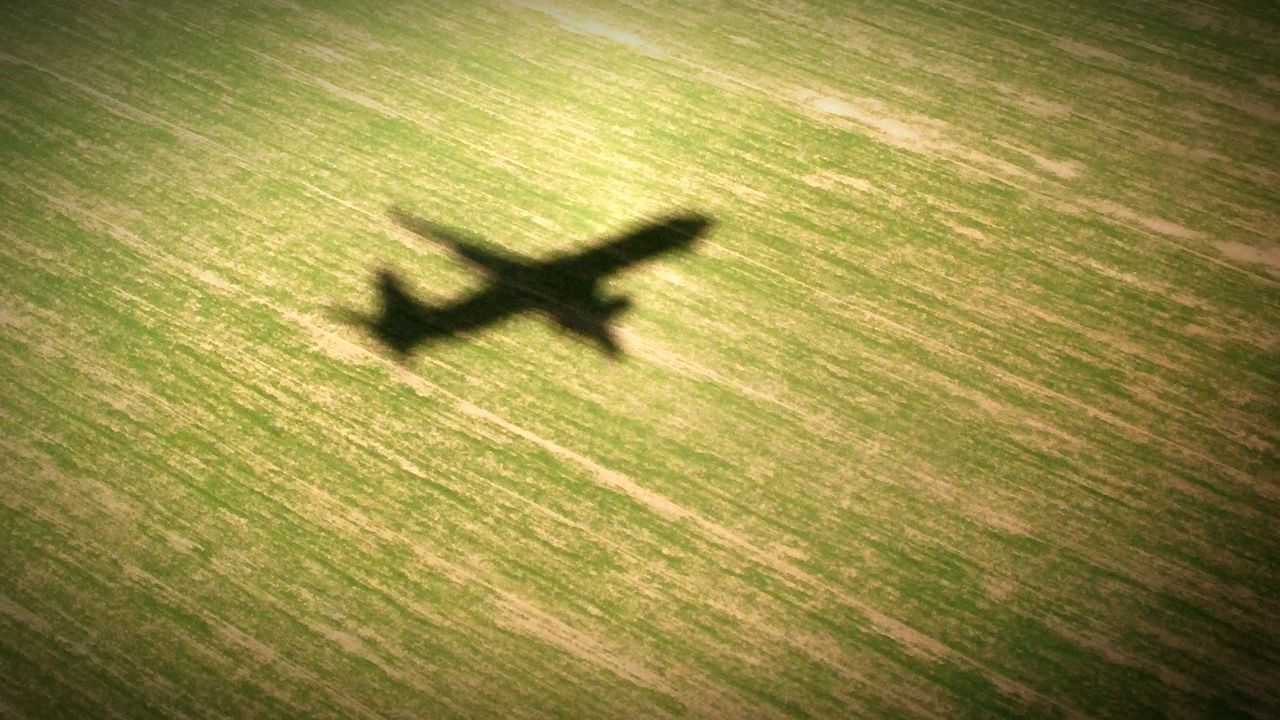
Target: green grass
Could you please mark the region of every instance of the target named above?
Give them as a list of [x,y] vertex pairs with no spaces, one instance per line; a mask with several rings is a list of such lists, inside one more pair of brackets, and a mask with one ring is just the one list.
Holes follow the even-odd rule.
[[[0,717],[1024,717],[1271,716],[1279,712],[1280,328],[1280,23],[1263,6],[1185,11],[1156,4],[969,4],[723,3],[355,3],[45,3],[7,10],[0,37]],[[332,320],[328,306],[372,307],[376,269],[394,268],[422,300],[442,304],[478,286],[480,278],[389,220],[392,205],[532,258],[575,249],[674,211],[705,212],[717,228],[693,253],[663,258],[608,282],[636,302],[620,324],[628,357],[618,364],[534,315],[424,348],[402,367],[371,337]]]

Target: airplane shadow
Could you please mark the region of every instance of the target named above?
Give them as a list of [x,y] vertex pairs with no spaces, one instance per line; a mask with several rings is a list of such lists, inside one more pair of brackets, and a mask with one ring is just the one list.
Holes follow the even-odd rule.
[[688,250],[715,225],[711,218],[698,214],[682,214],[651,222],[573,254],[558,254],[543,260],[531,260],[501,251],[458,231],[423,220],[393,206],[388,214],[400,227],[449,249],[457,258],[477,270],[487,280],[484,287],[442,306],[425,303],[412,296],[396,273],[383,268],[375,274],[380,306],[376,313],[368,314],[342,307],[330,308],[338,320],[366,329],[402,361],[432,341],[459,339],[528,311],[541,314],[563,329],[594,343],[608,358],[619,359],[623,353],[616,337],[613,319],[632,305],[629,297],[604,297],[600,285],[608,277],[671,252]]

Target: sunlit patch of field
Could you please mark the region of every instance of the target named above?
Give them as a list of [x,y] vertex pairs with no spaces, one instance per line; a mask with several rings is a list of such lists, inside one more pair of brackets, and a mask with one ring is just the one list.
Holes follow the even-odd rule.
[[[5,11],[0,47],[0,717],[1022,717],[1273,716],[1280,712],[1280,234],[1280,19],[1252,6],[912,3],[859,9],[798,2],[355,3],[41,3]],[[531,259],[580,250],[639,223],[686,211],[713,218],[716,230],[695,248],[609,279],[608,291],[635,301],[616,329],[627,358],[617,363],[535,314],[422,348],[406,363],[328,309],[376,306],[375,272],[393,269],[422,303],[443,304],[481,286],[484,278],[388,218],[395,206]]]

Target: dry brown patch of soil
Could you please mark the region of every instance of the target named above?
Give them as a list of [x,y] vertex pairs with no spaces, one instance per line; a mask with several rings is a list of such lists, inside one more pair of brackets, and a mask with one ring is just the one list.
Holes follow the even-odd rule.
[[829,170],[821,170],[808,174],[800,178],[804,184],[838,194],[842,194],[851,190],[860,193],[869,193],[875,191],[875,186],[866,180]]
[[938,140],[939,128],[921,122],[913,123],[891,115],[880,101],[867,98],[850,101],[806,90],[793,92],[793,98],[826,115],[848,119],[872,130],[879,138],[892,145],[911,150],[926,150]]
[[1036,166],[1062,179],[1072,179],[1080,175],[1082,167],[1078,162],[1067,160],[1058,160],[1046,157],[1035,152],[1003,141],[996,141],[1001,146],[1019,153],[1031,160]]
[[1273,274],[1280,276],[1280,247],[1260,247],[1238,242],[1223,242],[1214,244],[1216,248],[1230,259],[1245,263],[1262,265]]
[[1142,215],[1125,206],[1110,200],[1085,200],[1084,204],[1100,213],[1122,221],[1135,223],[1146,229],[1164,235],[1184,239],[1196,239],[1202,236],[1199,232],[1165,219]]
[[1009,98],[1019,106],[1033,116],[1044,118],[1056,118],[1065,117],[1071,114],[1072,110],[1070,106],[1030,93],[1004,83],[997,83],[993,86],[1002,94]]
[[608,646],[605,642],[591,633],[574,628],[555,616],[510,593],[500,593],[497,621],[515,630],[535,637],[559,648],[569,654],[594,666],[601,667],[624,679],[668,696],[674,696],[673,690],[659,674],[637,659]]
[[1100,60],[1119,65],[1128,65],[1128,60],[1114,53],[1090,45],[1066,38],[1058,38],[1053,41],[1054,46],[1074,56],[1085,59]]

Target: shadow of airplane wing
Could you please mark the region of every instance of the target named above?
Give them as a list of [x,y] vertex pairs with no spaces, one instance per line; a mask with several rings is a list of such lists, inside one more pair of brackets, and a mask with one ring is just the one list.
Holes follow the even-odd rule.
[[618,298],[603,302],[592,301],[588,306],[572,306],[562,305],[552,309],[551,318],[561,328],[594,342],[606,355],[615,360],[620,359],[622,355],[622,348],[617,338],[612,318],[630,307],[631,303],[628,298]]
[[409,214],[396,206],[387,211],[392,220],[401,227],[427,240],[446,246],[457,256],[491,278],[509,275],[524,267],[523,263],[482,247],[469,238],[463,233]]
[[628,268],[672,251],[690,248],[712,227],[713,221],[704,216],[695,214],[674,217],[648,224],[638,229],[577,254],[552,261],[557,269],[569,274],[596,279]]

